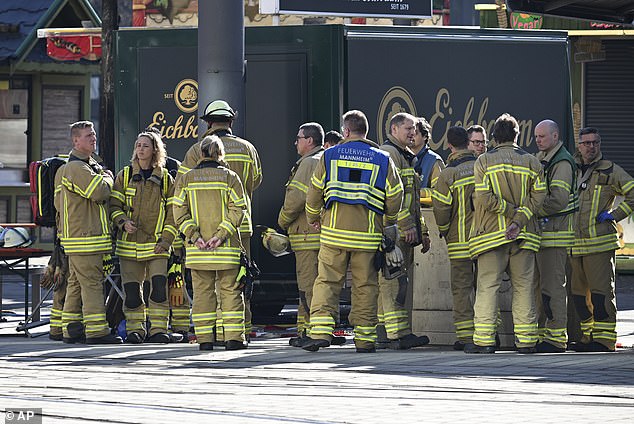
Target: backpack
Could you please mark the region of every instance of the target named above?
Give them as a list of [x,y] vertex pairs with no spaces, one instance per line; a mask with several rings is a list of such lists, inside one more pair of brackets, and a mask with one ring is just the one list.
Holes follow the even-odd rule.
[[68,161],[68,155],[59,155],[54,157],[32,162],[29,165],[29,170],[30,190],[33,195],[30,200],[33,218],[33,222],[44,227],[54,227],[56,224],[56,210],[54,205],[55,183],[55,175],[58,169]]

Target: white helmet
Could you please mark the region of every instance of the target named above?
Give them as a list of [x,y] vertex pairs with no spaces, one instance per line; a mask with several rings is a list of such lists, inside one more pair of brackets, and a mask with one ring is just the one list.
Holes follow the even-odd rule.
[[5,248],[18,247],[29,247],[32,243],[29,232],[26,228],[20,227],[16,227],[14,228],[7,228],[3,229],[0,235],[0,245]]
[[292,252],[288,236],[281,234],[277,232],[273,229],[264,227],[265,229],[262,233],[262,241],[263,245],[273,256],[278,257],[286,255]]

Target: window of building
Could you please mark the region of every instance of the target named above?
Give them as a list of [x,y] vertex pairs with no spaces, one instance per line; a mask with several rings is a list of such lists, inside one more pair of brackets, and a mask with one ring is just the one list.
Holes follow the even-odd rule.
[[0,167],[5,168],[9,168],[26,169],[27,165],[28,151],[28,101],[29,97],[28,80],[20,79],[2,79],[0,76]]

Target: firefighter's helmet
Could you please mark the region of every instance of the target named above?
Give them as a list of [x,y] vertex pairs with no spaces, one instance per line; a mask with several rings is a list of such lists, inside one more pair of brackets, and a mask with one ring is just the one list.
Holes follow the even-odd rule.
[[211,102],[206,106],[203,114],[201,118],[221,117],[230,118],[235,118],[236,113],[225,100],[216,100]]
[[262,241],[263,245],[273,256],[278,257],[286,255],[292,252],[288,236],[279,233],[271,228],[267,228],[262,231]]
[[29,232],[26,228],[20,227],[16,227],[14,228],[6,228],[2,230],[2,233],[0,233],[0,245],[5,248],[20,247],[29,247],[32,243]]

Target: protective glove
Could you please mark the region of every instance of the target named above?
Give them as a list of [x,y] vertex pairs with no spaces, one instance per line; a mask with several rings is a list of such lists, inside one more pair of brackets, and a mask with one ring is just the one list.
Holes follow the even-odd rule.
[[614,221],[614,217],[613,216],[609,211],[602,211],[597,217],[596,219],[598,223],[601,223],[607,221]]
[[169,292],[170,306],[182,306],[184,303],[184,288],[182,287],[169,286]]
[[108,253],[103,255],[102,259],[103,273],[106,277],[110,275],[114,270],[114,260],[111,254]]
[[393,268],[400,267],[404,261],[403,254],[399,247],[397,245],[399,238],[399,233],[397,225],[392,225],[384,228],[383,235],[384,235],[382,245],[383,250],[385,254],[385,261],[388,267]]
[[404,260],[403,254],[400,248],[396,244],[391,252],[385,252],[385,257],[386,263],[389,267],[394,268],[399,267],[403,264]]

